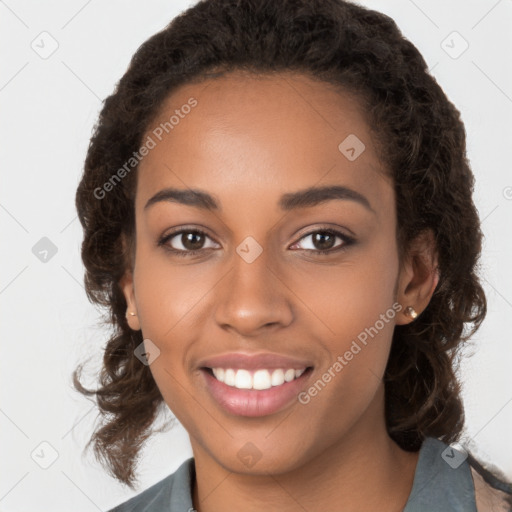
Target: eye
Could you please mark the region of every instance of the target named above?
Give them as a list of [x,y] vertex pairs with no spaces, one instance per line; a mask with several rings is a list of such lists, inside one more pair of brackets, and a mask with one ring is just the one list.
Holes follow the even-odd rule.
[[[211,249],[219,247],[208,235],[205,231],[197,228],[181,228],[164,236],[158,241],[158,245],[164,247],[165,250],[179,256],[191,256],[196,255],[206,249]],[[345,250],[349,246],[355,243],[355,239],[335,229],[317,229],[301,237],[300,241],[311,237],[311,242],[310,247],[302,248],[302,250],[324,255],[330,254]],[[209,246],[204,246],[207,239],[214,243]],[[336,239],[340,239],[343,243],[335,245]],[[291,246],[292,249],[297,246],[298,242]]]
[[167,250],[179,256],[188,256],[196,254],[204,249],[208,249],[215,248],[215,243],[209,247],[204,247],[205,239],[213,240],[207,235],[207,233],[197,228],[191,229],[183,228],[166,235],[159,240],[158,245],[163,247]]
[[[319,230],[313,231],[303,236],[300,240],[311,239],[310,247],[302,248],[303,250],[312,251],[317,254],[329,254],[344,250],[349,246],[355,243],[355,239],[337,230],[331,229],[321,229]],[[335,245],[335,241],[337,238],[341,240],[342,244]],[[296,246],[298,242],[291,246],[292,247]]]

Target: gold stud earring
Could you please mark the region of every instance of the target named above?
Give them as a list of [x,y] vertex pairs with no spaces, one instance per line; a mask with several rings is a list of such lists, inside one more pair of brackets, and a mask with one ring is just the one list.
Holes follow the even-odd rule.
[[132,316],[136,316],[136,313],[132,312],[128,312],[129,315]]
[[411,306],[407,306],[404,311],[404,314],[411,317],[413,320],[417,318],[418,314],[415,309]]

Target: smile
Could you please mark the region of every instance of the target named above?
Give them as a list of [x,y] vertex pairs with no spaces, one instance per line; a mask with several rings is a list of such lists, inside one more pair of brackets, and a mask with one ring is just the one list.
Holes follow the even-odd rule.
[[209,367],[202,367],[201,371],[208,394],[225,412],[235,416],[258,417],[270,415],[281,411],[296,402],[298,394],[306,387],[306,383],[313,371],[313,367],[306,367],[297,369],[289,368],[266,369],[262,368],[250,370],[242,368],[235,369],[231,368]]
[[236,369],[212,368],[210,369],[217,380],[229,386],[239,389],[246,389],[263,390],[283,385],[286,382],[290,382],[300,377],[305,372],[306,368],[299,369],[260,369],[253,371],[246,369]]

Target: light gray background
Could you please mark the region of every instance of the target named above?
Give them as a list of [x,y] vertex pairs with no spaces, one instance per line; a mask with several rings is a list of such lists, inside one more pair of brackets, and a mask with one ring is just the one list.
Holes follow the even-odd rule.
[[[69,376],[77,363],[92,355],[97,363],[109,332],[97,325],[99,314],[87,300],[82,284],[83,269],[79,253],[81,230],[74,208],[74,195],[91,132],[101,105],[101,100],[111,93],[137,47],[193,1],[55,0],[45,2],[0,0],[0,41],[1,162],[0,221],[2,230],[0,279],[1,345],[0,427],[1,431],[0,512],[28,511],[81,512],[105,510],[135,494],[108,476],[91,456],[82,457],[82,449],[91,432],[95,414],[92,404],[72,390]],[[406,37],[418,46],[443,89],[460,110],[467,129],[469,155],[477,180],[475,196],[486,237],[482,265],[490,311],[462,367],[467,418],[467,439],[477,444],[481,456],[492,461],[512,478],[512,390],[511,381],[512,345],[509,323],[512,312],[512,249],[510,221],[512,214],[512,175],[510,168],[512,93],[511,38],[512,0],[492,0],[366,0],[362,3],[393,16]],[[191,452],[186,432],[180,426],[149,441],[140,469],[141,490],[174,471]],[[58,252],[43,263],[31,250],[45,236],[56,246]],[[53,39],[59,44],[56,52],[44,60],[40,55],[52,49]],[[455,59],[465,43],[470,47]]]

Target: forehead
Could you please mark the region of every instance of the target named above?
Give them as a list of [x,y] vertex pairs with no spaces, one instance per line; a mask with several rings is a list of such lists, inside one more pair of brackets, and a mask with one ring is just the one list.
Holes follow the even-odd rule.
[[377,202],[385,201],[386,187],[389,196],[390,182],[376,154],[373,137],[358,98],[331,85],[300,74],[289,72],[270,75],[256,75],[237,71],[202,82],[186,84],[170,94],[149,126],[143,140],[152,139],[155,147],[140,162],[137,192],[137,208],[141,208],[150,197],[165,187],[193,188],[207,190],[224,204],[235,197],[238,206],[241,199],[268,201],[285,193],[317,185],[339,184],[363,191]]

